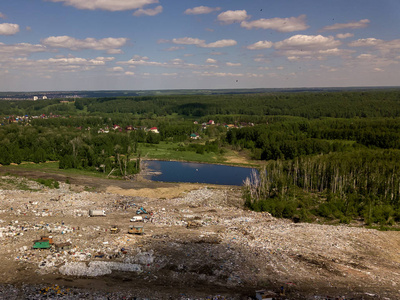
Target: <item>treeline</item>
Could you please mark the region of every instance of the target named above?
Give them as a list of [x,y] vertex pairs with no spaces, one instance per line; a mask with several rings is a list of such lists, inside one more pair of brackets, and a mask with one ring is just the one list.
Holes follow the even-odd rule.
[[324,119],[308,120],[300,119],[288,119],[284,121],[275,121],[268,124],[254,126],[237,129],[233,129],[227,132],[226,141],[231,145],[241,148],[246,148],[251,150],[255,159],[269,160],[284,159],[291,159],[305,155],[322,154],[333,152],[350,151],[365,147],[387,149],[400,149],[400,119],[391,118],[343,119],[326,118]]
[[246,94],[236,95],[189,95],[167,96],[154,96],[123,98],[85,99],[77,99],[75,105],[78,110],[86,109],[90,112],[113,113],[117,112],[139,114],[151,113],[161,116],[175,113],[196,118],[213,115],[285,115],[298,116],[310,119],[325,117],[345,118],[362,117],[395,117],[400,116],[400,90],[388,90],[386,91],[346,92],[326,92],[314,93],[310,92],[292,93]]
[[[354,219],[361,219],[367,224],[377,223],[383,225],[392,225],[400,220],[400,172],[399,150],[361,150],[345,153],[337,153],[297,158],[293,160],[286,160],[270,161],[259,175],[254,175],[252,180],[247,181],[245,189],[246,206],[257,211],[268,211],[278,217],[294,218],[304,221],[319,217],[330,219],[337,219],[342,222],[347,223]],[[325,197],[310,197],[314,195],[325,195]]]
[[0,110],[0,115],[34,115],[39,113],[54,114],[113,114],[118,113],[123,114],[155,116],[165,116],[173,114],[194,118],[200,118],[208,116],[239,115],[262,116],[276,116],[281,115],[302,117],[308,119],[312,119],[324,117],[343,118],[396,117],[400,116],[400,90],[380,90],[378,91],[352,92],[308,92],[286,93],[242,94],[207,95],[180,95],[96,98],[79,98],[73,103],[61,103],[57,100],[23,101],[3,101]]
[[37,163],[49,161],[59,161],[60,168],[64,169],[69,168],[85,169],[107,173],[113,171],[113,175],[127,176],[139,172],[139,165],[136,159],[130,159],[137,150],[137,142],[140,140],[146,140],[147,136],[139,136],[139,132],[130,134],[115,132],[108,134],[94,134],[89,131],[83,132],[65,127],[60,127],[56,129],[37,126],[35,127],[26,127],[14,125],[0,127],[0,138],[2,142],[0,145],[0,164],[5,165],[12,163],[20,163],[24,161],[28,161]]

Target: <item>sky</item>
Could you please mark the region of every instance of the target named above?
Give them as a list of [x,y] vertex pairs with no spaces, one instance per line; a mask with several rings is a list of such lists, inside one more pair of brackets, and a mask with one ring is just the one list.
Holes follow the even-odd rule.
[[0,91],[125,90],[265,88],[326,87],[374,86],[400,86],[400,0],[166,0],[0,0]]

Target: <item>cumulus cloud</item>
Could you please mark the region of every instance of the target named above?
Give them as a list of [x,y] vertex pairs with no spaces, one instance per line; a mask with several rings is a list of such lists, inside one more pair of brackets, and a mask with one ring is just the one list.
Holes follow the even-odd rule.
[[125,75],[131,76],[135,75],[135,73],[130,71],[126,71],[128,72],[125,72]]
[[202,45],[198,45],[201,47],[208,48],[219,48],[232,46],[237,45],[237,42],[235,40],[229,39],[224,39],[211,43]]
[[359,39],[353,42],[349,43],[349,46],[354,47],[366,47],[382,45],[384,42],[384,41],[379,39],[373,38],[368,38],[364,39]]
[[46,0],[53,2],[61,2],[68,6],[72,6],[78,9],[98,10],[96,9],[111,11],[121,11],[137,9],[143,8],[145,6],[150,4],[159,3],[159,0]]
[[47,51],[46,47],[42,45],[25,43],[21,43],[8,45],[3,43],[0,43],[0,55],[15,56],[27,56],[32,53],[43,52]]
[[144,16],[142,15],[149,16],[154,16],[162,12],[163,11],[163,7],[160,5],[152,9],[139,9],[133,13],[133,16]]
[[93,59],[89,59],[76,57],[56,57],[54,58],[43,59],[37,60],[32,60],[25,58],[21,58],[9,59],[7,62],[7,67],[11,69],[19,69],[28,70],[33,69],[37,72],[44,72],[48,73],[55,72],[71,72],[86,71],[91,70],[95,68],[104,66],[108,62],[114,59],[113,57],[98,57]]
[[209,57],[206,61],[206,63],[217,63],[217,60],[210,58]]
[[218,41],[206,44],[205,40],[202,40],[197,38],[185,37],[183,38],[175,38],[171,41],[175,44],[194,45],[195,45],[199,47],[206,48],[218,48],[232,46],[236,45],[237,43],[235,40],[229,39],[218,40]]
[[227,62],[226,65],[232,67],[237,67],[243,65],[241,63],[237,63]]
[[213,7],[201,6],[197,6],[199,7],[190,8],[185,10],[184,14],[191,15],[207,14],[212,12],[221,10],[221,8],[219,7],[211,8]]
[[2,23],[1,25],[0,23],[0,35],[13,35],[19,32],[19,25],[17,24],[6,23]]
[[243,77],[247,77],[252,78],[257,77],[261,77],[265,76],[263,74],[247,73],[243,73],[217,72],[211,72],[207,71],[203,72],[193,71],[193,74],[205,77],[236,77],[234,78]]
[[123,68],[118,66],[119,67],[114,67],[110,69],[111,71],[118,72],[122,72],[125,70]]
[[127,61],[120,61],[116,63],[120,65],[139,66],[149,66],[158,67],[186,69],[204,69],[217,68],[217,66],[215,65],[199,65],[188,63],[187,63],[181,59],[176,58],[171,60],[167,62],[164,62],[150,61],[149,57],[136,55],[133,58]]
[[174,46],[164,49],[164,51],[174,51],[181,50],[185,49],[185,47],[179,46]]
[[344,39],[349,38],[354,36],[354,34],[350,33],[346,33],[344,34],[337,34],[336,37],[340,39]]
[[274,43],[274,47],[277,49],[292,50],[292,49],[299,50],[305,50],[326,49],[330,49],[338,46],[342,43],[336,40],[331,36],[327,37],[320,35],[296,35],[289,38],[279,42]]
[[73,50],[91,49],[96,50],[105,50],[112,51],[120,47],[125,45],[128,39],[126,38],[106,38],[102,39],[88,38],[81,40],[68,36],[52,36],[42,40],[43,45],[55,48],[65,48]]
[[271,48],[273,45],[273,43],[269,41],[259,41],[251,45],[247,46],[247,49],[253,50],[266,49]]
[[275,30],[281,32],[290,32],[304,30],[310,27],[306,25],[306,15],[300,15],[299,17],[281,18],[262,19],[246,22],[248,21],[242,21],[240,26],[249,29],[270,29]]
[[242,22],[249,18],[251,16],[248,16],[246,10],[239,10],[231,11],[233,10],[229,10],[219,14],[217,18],[221,23],[227,24],[231,24],[235,22]]
[[350,22],[348,23],[339,23],[332,25],[323,27],[322,30],[323,31],[337,30],[346,29],[356,29],[363,28],[367,27],[370,22],[370,20],[366,19],[362,19],[364,20]]
[[377,50],[381,51],[383,53],[390,54],[394,54],[396,55],[400,49],[400,39],[393,40],[389,41],[385,41],[380,39],[372,38],[368,38],[364,39],[360,39],[352,42],[348,44],[349,46],[354,47],[370,47]]

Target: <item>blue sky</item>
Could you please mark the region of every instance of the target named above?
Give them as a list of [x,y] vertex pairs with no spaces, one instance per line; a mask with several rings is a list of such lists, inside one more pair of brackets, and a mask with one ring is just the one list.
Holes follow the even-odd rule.
[[0,5],[0,91],[107,90],[258,88],[368,86],[400,86],[400,1],[396,0],[248,0],[13,0],[1,0]]

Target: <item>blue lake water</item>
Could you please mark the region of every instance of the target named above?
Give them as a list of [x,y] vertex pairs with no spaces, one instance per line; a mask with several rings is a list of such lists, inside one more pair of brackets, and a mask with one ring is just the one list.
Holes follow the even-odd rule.
[[237,167],[230,166],[209,164],[169,161],[156,161],[152,160],[150,161],[144,161],[147,167],[149,172],[155,172],[155,174],[149,175],[144,177],[153,181],[174,182],[199,183],[217,184],[224,185],[242,185],[245,179],[250,176],[252,170],[251,168]]

